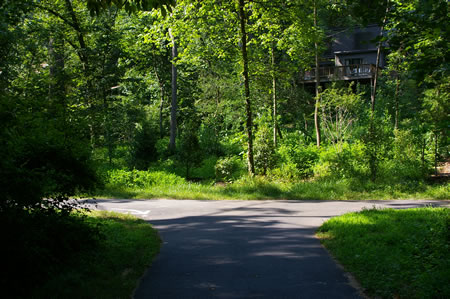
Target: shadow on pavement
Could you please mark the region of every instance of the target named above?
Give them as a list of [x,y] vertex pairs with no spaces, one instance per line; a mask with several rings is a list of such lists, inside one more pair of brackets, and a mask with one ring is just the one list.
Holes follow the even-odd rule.
[[[264,220],[264,216],[214,215],[208,215],[165,220],[153,220],[151,224],[160,231],[163,241],[161,253],[143,278],[135,294],[136,298],[208,298],[213,297],[230,298],[359,298],[358,291],[349,285],[348,279],[326,252],[314,236],[315,228],[298,228],[277,219]],[[257,209],[252,211],[257,214],[268,213],[290,215],[291,211],[277,208],[275,211]],[[243,210],[254,209],[250,207],[235,209],[235,214]]]

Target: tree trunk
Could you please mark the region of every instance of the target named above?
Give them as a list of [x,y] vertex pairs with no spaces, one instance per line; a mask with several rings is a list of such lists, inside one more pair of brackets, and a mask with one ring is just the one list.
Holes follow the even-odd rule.
[[252,113],[251,105],[249,84],[248,65],[247,46],[246,23],[247,17],[245,13],[245,7],[244,0],[239,0],[239,17],[240,21],[241,41],[241,50],[243,66],[243,71],[242,73],[244,81],[244,91],[246,114],[246,126],[248,142],[248,150],[247,154],[248,164],[248,171],[250,176],[254,176],[255,172],[253,150]]
[[72,20],[72,27],[75,29],[79,43],[80,46],[80,50],[78,54],[82,62],[83,68],[83,70],[87,71],[89,66],[89,62],[87,52],[87,48],[82,31],[75,13],[73,9],[73,8],[71,0],[67,0],[65,1],[66,5],[66,8]]
[[165,94],[164,87],[164,83],[158,74],[157,69],[156,63],[154,61],[154,71],[156,78],[157,78],[160,90],[160,96],[159,115],[159,124],[160,138],[163,138],[164,136],[163,121],[163,114],[164,96],[164,92]]
[[375,106],[376,92],[378,76],[378,72],[380,61],[381,52],[382,46],[382,42],[381,38],[383,37],[383,33],[385,25],[387,20],[387,16],[389,11],[389,0],[387,0],[386,3],[386,10],[382,26],[381,27],[379,36],[380,40],[378,44],[377,51],[376,61],[375,70],[371,95],[371,105],[372,117],[373,115],[375,110]]
[[422,172],[425,173],[425,158],[426,142],[426,138],[423,139],[422,148],[421,158],[422,166]]
[[163,90],[161,90],[160,100],[159,113],[159,124],[160,138],[162,138],[164,137],[163,120],[163,109],[164,99]]
[[376,92],[378,76],[378,72],[380,61],[382,42],[381,38],[382,38],[385,25],[387,20],[387,16],[389,11],[389,0],[386,0],[386,10],[384,18],[383,23],[380,30],[380,40],[378,44],[377,51],[375,70],[375,75],[374,73],[371,95],[371,111],[369,133],[369,137],[371,145],[369,163],[370,172],[371,176],[371,181],[373,182],[376,180],[378,167],[378,159],[375,151],[378,150],[375,148],[378,141],[376,135],[376,130],[374,122],[375,112],[375,106]]
[[[314,117],[316,136],[316,144],[319,149],[321,142],[320,126],[318,114],[318,111],[320,103],[320,77],[319,70],[320,72],[319,62],[318,43],[316,42],[314,43],[315,49],[315,92],[316,96],[315,103]],[[316,1],[314,1],[314,27],[317,28],[317,12]]]
[[273,140],[274,146],[276,149],[277,145],[277,131],[278,127],[277,120],[277,100],[276,85],[275,64],[275,59],[274,46],[272,41],[272,47],[271,51],[272,59],[272,75],[273,103]]
[[397,74],[396,82],[395,99],[395,130],[399,129],[398,128],[399,118],[399,98],[398,100],[399,92],[399,81],[398,76]]
[[67,108],[66,99],[65,82],[64,67],[65,63],[64,56],[64,40],[61,34],[57,34],[54,36],[50,37],[48,46],[49,62],[49,73],[50,77],[49,92],[49,98],[52,103],[51,107],[53,108],[52,114],[55,116],[61,116],[62,122],[62,130],[64,134],[64,143],[66,142],[68,133],[67,118]]
[[278,134],[281,140],[282,138],[283,140],[283,136],[280,128],[280,126],[277,122],[277,128]]
[[435,134],[435,140],[434,157],[434,161],[435,175],[438,175],[438,167],[437,169],[438,161],[438,135],[436,131]]
[[172,92],[171,107],[170,130],[170,135],[169,150],[171,154],[174,154],[176,149],[176,142],[177,120],[177,72],[176,61],[178,53],[177,52],[177,46],[176,41],[172,33],[171,29],[169,29],[169,34],[172,41],[172,77],[171,86]]

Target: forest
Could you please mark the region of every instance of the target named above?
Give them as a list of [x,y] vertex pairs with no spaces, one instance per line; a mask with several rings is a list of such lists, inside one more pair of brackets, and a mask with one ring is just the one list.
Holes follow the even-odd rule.
[[[35,230],[44,235],[45,226],[56,230],[54,223],[59,222],[59,232],[71,228],[77,241],[67,240],[51,249],[61,258],[87,236],[91,243],[96,243],[96,229],[90,226],[83,231],[75,227],[84,217],[67,220],[73,209],[79,206],[68,198],[102,197],[111,198],[272,199],[373,199],[408,198],[449,199],[448,180],[437,175],[441,165],[449,159],[449,124],[450,72],[448,0],[388,0],[366,1],[344,0],[105,0],[0,0],[0,211],[3,227],[16,228],[4,234],[9,243],[18,242],[17,232],[25,232],[33,221],[48,223]],[[322,80],[321,68],[336,57],[326,58],[338,33],[348,36],[367,26],[376,26],[378,34],[365,45],[372,49],[377,61],[371,64],[370,80],[349,80],[335,77]],[[7,255],[15,249],[3,248]],[[313,74],[309,81],[305,80],[307,74]]]

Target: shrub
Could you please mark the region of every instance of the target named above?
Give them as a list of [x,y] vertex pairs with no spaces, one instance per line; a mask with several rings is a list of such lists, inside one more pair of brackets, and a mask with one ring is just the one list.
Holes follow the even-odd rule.
[[115,170],[108,171],[107,176],[107,183],[109,187],[118,188],[130,188],[143,189],[158,185],[161,186],[168,186],[182,184],[186,183],[184,179],[174,174],[161,171],[150,171],[132,170],[130,171],[117,169]]
[[132,145],[131,163],[132,167],[139,169],[147,169],[150,162],[157,160],[158,156],[156,146],[157,138],[158,134],[156,129],[147,121],[143,122],[145,123],[138,125],[134,141]]
[[254,144],[254,152],[255,164],[256,172],[265,175],[267,174],[267,170],[271,169],[275,165],[276,157],[275,152],[275,148],[273,142],[272,132],[268,126],[264,124],[260,126],[256,134]]
[[269,176],[280,180],[285,180],[289,181],[302,177],[302,176],[296,164],[292,162],[285,162],[275,168],[270,170],[269,172]]
[[243,163],[241,159],[237,156],[233,156],[229,157],[226,157],[218,159],[215,166],[215,170],[216,180],[219,181],[229,181],[235,179],[239,177],[243,169]]
[[218,134],[219,128],[216,120],[208,120],[202,124],[199,129],[199,140],[200,146],[205,153],[209,155],[223,155],[223,149],[220,143]]
[[0,211],[0,225],[2,229],[2,245],[0,249],[0,254],[6,258],[2,265],[2,269],[8,274],[1,279],[0,286],[4,294],[8,294],[14,298],[27,298],[31,290],[44,283],[54,275],[58,275],[61,267],[67,266],[69,260],[81,252],[95,248],[102,237],[98,228],[87,223],[84,216],[77,214],[66,214],[55,210],[19,209],[10,209],[6,211]]
[[318,162],[318,149],[314,144],[304,145],[304,136],[298,133],[289,133],[281,141],[276,153],[277,157],[277,167],[270,172],[271,175],[280,178],[285,179],[306,178],[313,175],[313,166]]
[[190,174],[190,169],[196,166],[201,162],[202,158],[202,153],[200,147],[198,135],[198,124],[192,121],[183,124],[183,129],[178,140],[177,149],[177,157],[180,162],[184,165],[186,172],[186,178],[189,178]]
[[314,174],[318,177],[326,177],[328,176],[340,178],[363,178],[367,176],[368,172],[368,165],[365,154],[365,147],[363,143],[359,142],[351,144],[345,142],[339,144],[324,146],[320,149],[318,162],[314,167]]
[[[0,199],[0,210],[5,209],[18,207],[43,209],[44,207],[49,208],[60,208],[64,207],[70,210],[76,205],[66,201],[70,197],[82,192],[86,192],[95,188],[99,181],[95,171],[90,160],[90,154],[82,147],[74,144],[72,148],[61,145],[49,145],[45,141],[27,140],[23,148],[16,149],[14,159],[4,159],[0,165],[2,166],[0,173],[0,186],[2,191],[2,195]],[[41,200],[44,198],[50,198],[53,200]]]
[[420,146],[416,143],[416,138],[411,130],[394,130],[394,137],[392,149],[390,155],[390,159],[383,160],[380,164],[380,179],[392,182],[395,180],[396,182],[415,181],[422,180],[429,169],[425,159],[422,166],[421,155],[422,155]]
[[215,168],[218,158],[215,156],[210,156],[205,159],[200,163],[200,167],[193,169],[193,175],[195,178],[206,179],[214,179],[215,177]]
[[245,153],[247,148],[246,136],[244,132],[240,131],[236,132],[236,133],[224,136],[221,141],[221,147],[222,147],[225,154],[225,155],[230,156],[237,155],[241,155]]
[[158,155],[158,157],[163,159],[168,157],[170,156],[169,147],[170,138],[168,137],[164,137],[162,138],[157,140],[156,144],[155,145],[156,151]]

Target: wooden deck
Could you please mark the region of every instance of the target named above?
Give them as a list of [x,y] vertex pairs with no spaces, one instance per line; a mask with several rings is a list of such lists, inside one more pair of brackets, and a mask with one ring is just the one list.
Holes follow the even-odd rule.
[[[376,66],[372,64],[355,64],[357,65],[335,66],[328,66],[319,68],[319,72],[320,82],[326,82],[346,80],[351,80],[372,79],[375,73]],[[312,83],[316,81],[315,74],[315,69],[311,69],[303,74],[303,82],[308,83]]]

